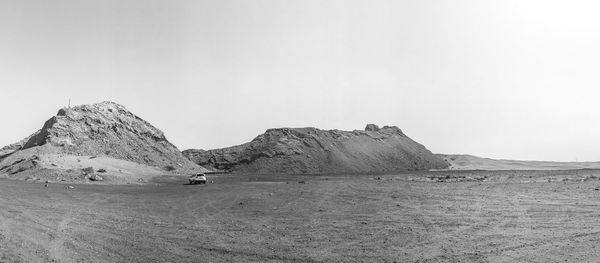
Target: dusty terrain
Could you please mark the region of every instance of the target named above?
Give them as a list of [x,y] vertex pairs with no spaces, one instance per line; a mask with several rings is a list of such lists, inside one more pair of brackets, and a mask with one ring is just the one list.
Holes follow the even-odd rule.
[[600,162],[563,162],[541,161],[506,160],[485,158],[469,155],[459,155],[455,154],[451,155],[447,154],[437,154],[451,165],[448,169],[455,170],[558,170],[573,169],[571,170],[580,169],[600,169]]
[[311,127],[305,128],[286,128],[270,129],[258,136],[250,142],[240,145],[221,149],[209,150],[186,150],[182,153],[191,160],[204,167],[238,172],[268,174],[312,174],[335,173],[375,173],[414,170],[442,169],[448,167],[448,163],[438,156],[433,154],[422,145],[416,142],[403,133],[397,126],[385,126],[381,128],[373,124],[368,124],[364,130],[345,131],[337,130],[323,130]]
[[390,175],[283,176],[229,175],[209,176],[210,184],[190,186],[178,177],[166,178],[149,185],[83,185],[51,184],[47,187],[35,182],[0,179],[0,262],[309,262],[576,262],[595,261],[600,255],[596,247],[600,239],[600,170],[580,170],[576,171],[478,171],[414,172]]

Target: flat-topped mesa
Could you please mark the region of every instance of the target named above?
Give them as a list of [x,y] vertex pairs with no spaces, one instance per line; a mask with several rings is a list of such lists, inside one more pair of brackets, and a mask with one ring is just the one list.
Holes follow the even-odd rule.
[[386,126],[382,128],[370,123],[364,130],[345,131],[335,130],[322,130],[310,127],[304,128],[286,128],[268,129],[265,133],[258,136],[250,142],[237,146],[206,151],[193,149],[184,151],[184,155],[197,164],[217,169],[253,173],[280,173],[297,174],[306,173],[310,174],[327,173],[373,173],[412,170],[422,170],[446,168],[448,164],[440,158],[434,155],[424,147],[403,134],[401,130],[394,126]]
[[170,167],[174,169],[203,169],[185,158],[177,148],[167,140],[163,133],[149,123],[132,113],[123,106],[113,102],[103,102],[60,109],[57,114],[44,123],[42,128],[28,139],[19,150],[35,149],[35,151],[52,154],[57,154],[83,156],[104,156],[133,162],[159,168]]

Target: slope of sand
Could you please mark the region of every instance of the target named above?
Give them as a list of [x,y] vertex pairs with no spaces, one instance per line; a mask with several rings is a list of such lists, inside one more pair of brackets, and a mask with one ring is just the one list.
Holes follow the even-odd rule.
[[387,126],[380,128],[370,123],[365,130],[346,131],[334,130],[322,130],[314,128],[290,128],[270,129],[250,142],[242,145],[227,148],[206,151],[202,150],[187,150],[182,153],[201,166],[238,172],[271,174],[272,173],[295,174],[348,173],[380,173],[411,170],[444,169],[449,165],[441,158],[433,154],[422,145],[414,141],[404,134],[399,128]]
[[439,154],[440,157],[450,164],[449,169],[456,170],[561,170],[584,169],[600,169],[600,162],[562,162],[538,161],[501,160],[485,158],[469,155],[451,155]]
[[[96,184],[138,184],[145,183],[153,178],[165,175],[174,175],[178,173],[170,172],[164,170],[159,167],[155,167],[107,156],[98,156],[76,155],[49,153],[45,153],[38,148],[30,148],[9,156],[1,162],[6,165],[0,166],[0,177],[15,179],[43,182],[93,183]],[[94,176],[94,180],[89,179]]]

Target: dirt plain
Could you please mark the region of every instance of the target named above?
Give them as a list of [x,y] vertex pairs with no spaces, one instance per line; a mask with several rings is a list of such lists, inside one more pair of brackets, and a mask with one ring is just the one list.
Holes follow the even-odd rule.
[[461,171],[411,172],[389,175],[264,176],[256,175],[212,175],[207,185],[185,185],[185,177],[171,177],[158,180],[149,185],[72,185],[51,183],[45,188],[43,183],[0,179],[0,262],[425,262],[592,262],[600,258],[597,246],[600,242],[600,170],[574,170],[570,171]]

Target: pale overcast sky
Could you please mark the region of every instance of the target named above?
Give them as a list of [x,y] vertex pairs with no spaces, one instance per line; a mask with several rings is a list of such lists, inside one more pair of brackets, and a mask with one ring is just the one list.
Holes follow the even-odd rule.
[[327,129],[363,129],[367,123],[399,126],[409,136],[437,153],[465,153],[494,158],[573,161],[600,160],[600,18],[598,1],[485,1],[479,0],[415,1],[257,1],[96,0],[1,0],[0,5],[0,110],[2,114],[0,145],[13,143],[35,131],[71,98],[73,104],[86,104],[108,100],[120,103],[165,132],[168,139],[180,148],[217,148],[243,143],[272,127],[317,127]]

